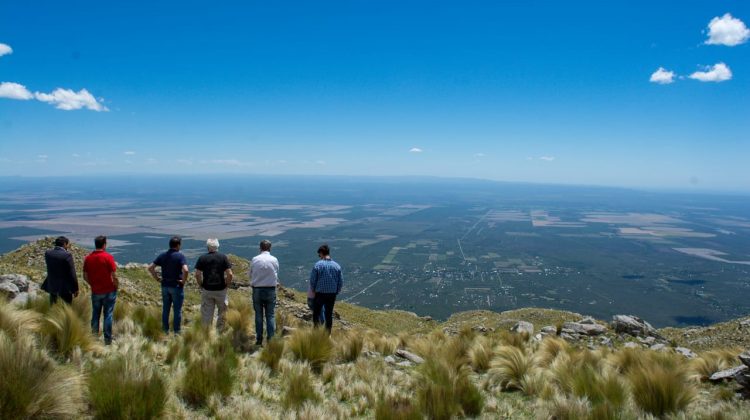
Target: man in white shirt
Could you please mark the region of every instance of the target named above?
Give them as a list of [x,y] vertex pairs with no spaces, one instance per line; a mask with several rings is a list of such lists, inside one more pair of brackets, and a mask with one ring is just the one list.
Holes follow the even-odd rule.
[[263,336],[263,319],[265,315],[266,324],[267,342],[274,336],[275,328],[275,319],[276,289],[278,285],[278,276],[279,264],[277,258],[270,254],[271,248],[271,242],[267,240],[260,241],[260,249],[261,253],[253,258],[249,270],[250,282],[253,293],[252,297],[255,315],[256,337],[256,346],[262,346]]

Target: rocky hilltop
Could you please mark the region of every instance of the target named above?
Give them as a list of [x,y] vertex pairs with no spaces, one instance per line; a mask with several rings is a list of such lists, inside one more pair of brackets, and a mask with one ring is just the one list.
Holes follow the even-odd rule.
[[[229,329],[223,334],[203,334],[193,327],[199,308],[199,292],[193,281],[186,288],[185,316],[188,332],[179,337],[166,338],[159,331],[160,286],[149,277],[144,264],[132,263],[121,265],[115,345],[105,348],[84,332],[68,349],[54,338],[62,329],[77,325],[85,332],[90,312],[85,282],[81,281],[84,297],[76,300],[70,313],[45,306],[46,296],[38,290],[45,274],[43,251],[52,247],[51,237],[25,245],[0,257],[0,294],[6,297],[0,312],[1,337],[29,336],[29,341],[1,341],[0,356],[25,344],[52,356],[51,374],[68,365],[93,379],[99,370],[141,352],[139,366],[161,379],[164,389],[173,389],[154,410],[158,416],[236,418],[237,413],[255,413],[252,417],[269,418],[288,417],[317,418],[317,414],[332,413],[338,417],[419,418],[481,417],[486,418],[622,418],[677,415],[742,416],[750,406],[743,398],[750,395],[750,354],[741,351],[750,347],[750,317],[704,327],[657,329],[634,314],[615,315],[611,320],[599,320],[577,313],[539,308],[527,308],[503,312],[475,311],[456,313],[443,323],[405,311],[379,311],[337,302],[334,334],[330,340],[309,329],[311,316],[303,293],[289,289],[280,289],[277,322],[284,339],[263,349],[252,347],[254,329],[247,285],[238,281],[230,293]],[[193,347],[226,356],[232,387],[202,398],[191,394],[192,376],[221,366],[199,367],[206,360]],[[72,394],[81,396],[68,407],[75,416],[100,416],[104,408],[86,397],[82,375]],[[649,401],[642,393],[652,394],[654,386],[663,386],[663,401]],[[71,249],[79,269],[87,250],[74,245]],[[247,272],[248,261],[231,255],[237,272]],[[1,418],[17,414],[0,405]],[[136,415],[123,406],[119,414]],[[229,350],[221,346],[224,337],[231,345]],[[34,321],[14,324],[20,318]],[[205,385],[206,378],[194,379]]]

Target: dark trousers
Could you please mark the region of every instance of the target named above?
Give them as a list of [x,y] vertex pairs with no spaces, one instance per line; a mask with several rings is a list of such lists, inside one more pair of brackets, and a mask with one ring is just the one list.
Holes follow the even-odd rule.
[[335,293],[322,293],[316,292],[313,304],[313,322],[316,327],[320,324],[321,312],[325,309],[325,327],[330,333],[332,329],[333,315],[333,310],[337,294]]
[[53,305],[58,302],[58,298],[62,299],[62,301],[68,304],[72,304],[73,295],[71,293],[67,292],[66,293],[54,294],[50,293],[49,298],[50,296],[50,304]]

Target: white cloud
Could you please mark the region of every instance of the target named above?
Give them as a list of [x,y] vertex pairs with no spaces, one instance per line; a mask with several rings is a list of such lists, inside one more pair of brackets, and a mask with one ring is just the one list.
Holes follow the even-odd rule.
[[108,109],[103,105],[90,93],[84,88],[77,92],[70,89],[57,88],[51,94],[37,92],[33,95],[40,101],[55,105],[56,109],[67,110],[75,110],[83,108],[99,112],[102,111],[108,111]]
[[244,162],[237,159],[215,159],[207,161],[201,161],[201,163],[207,163],[216,165],[229,166],[239,167],[246,166],[251,166],[250,162]]
[[708,38],[704,43],[710,45],[716,45],[735,46],[743,43],[750,39],[750,31],[747,27],[744,22],[739,19],[733,17],[729,12],[720,18],[715,16],[709,23],[708,28]]
[[37,155],[38,160],[39,159],[43,159],[44,160],[48,159],[48,155],[44,154],[39,154],[41,155]]
[[662,84],[670,84],[674,82],[675,72],[667,70],[660,66],[650,77],[649,81],[653,83]]
[[127,151],[123,152],[124,154],[125,155],[132,156],[136,154],[136,152],[134,151]]
[[317,160],[315,163],[318,165],[326,165],[326,161],[321,160]]
[[12,54],[13,50],[12,49],[9,45],[2,43],[0,43],[0,56]]
[[410,153],[422,153],[423,151],[423,149],[416,147],[414,147],[409,150]]
[[77,153],[73,153],[71,156],[74,158],[80,158],[81,156],[81,155]]
[[728,66],[721,62],[709,67],[705,67],[705,71],[698,71],[691,74],[689,78],[697,80],[704,82],[720,82],[730,80],[732,77],[732,73]]
[[526,157],[526,161],[527,160],[529,161],[534,160],[534,158],[529,156],[530,157]]
[[556,158],[553,156],[542,156],[538,159],[545,161],[554,161]]
[[17,83],[11,82],[2,82],[0,85],[0,98],[4,98],[22,100],[28,100],[34,97],[32,93],[23,85]]
[[483,153],[475,153],[474,156],[476,158],[481,158],[487,156]]

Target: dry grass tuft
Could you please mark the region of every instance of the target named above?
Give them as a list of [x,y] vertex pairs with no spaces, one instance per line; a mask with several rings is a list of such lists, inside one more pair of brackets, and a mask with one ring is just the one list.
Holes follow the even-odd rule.
[[468,351],[468,357],[472,368],[475,372],[482,373],[486,372],[491,366],[491,361],[494,355],[492,348],[492,344],[488,338],[479,336],[472,344]]
[[130,353],[106,359],[97,367],[93,369],[89,376],[89,393],[91,406],[94,410],[96,419],[150,419],[159,418],[163,413],[167,398],[167,389],[166,384],[156,368],[144,363],[137,352]]
[[348,363],[355,362],[359,357],[362,352],[364,345],[364,339],[362,335],[355,333],[348,333],[344,339],[342,340],[338,350],[339,356],[341,360]]
[[273,372],[278,371],[279,363],[283,355],[285,347],[285,343],[283,338],[276,336],[268,342],[259,355],[259,360],[263,363]]
[[68,305],[60,304],[50,309],[49,313],[44,319],[41,329],[41,333],[51,349],[63,358],[69,358],[75,349],[79,348],[83,351],[91,351],[97,347],[94,339],[90,332],[90,327],[84,323],[73,308]]
[[495,358],[491,362],[491,368],[489,371],[490,381],[499,385],[504,390],[524,390],[524,378],[529,374],[533,373],[534,366],[532,359],[517,347],[510,345],[499,346],[496,352]]
[[420,420],[423,418],[417,406],[413,403],[411,399],[401,396],[387,396],[381,395],[375,407],[375,420]]
[[59,366],[38,349],[32,336],[22,335],[12,338],[0,330],[0,393],[0,418],[7,419],[40,418],[74,418],[79,416],[83,404],[82,377],[73,370]]
[[717,372],[735,366],[738,361],[737,356],[740,352],[736,350],[728,349],[714,350],[701,353],[699,357],[690,361],[690,372],[692,377],[701,381],[706,381],[713,374]]
[[14,339],[19,335],[26,332],[34,332],[38,331],[41,325],[41,317],[39,313],[31,310],[20,310],[7,303],[0,299],[0,330],[4,331],[10,337]]
[[311,365],[312,369],[315,373],[320,373],[323,367],[331,358],[333,354],[333,344],[324,328],[307,328],[303,329],[298,329],[291,337],[289,341],[288,347],[295,359],[306,361]]
[[285,408],[297,408],[301,406],[307,401],[317,401],[319,398],[314,389],[312,382],[312,376],[309,369],[303,365],[294,365],[284,371],[284,380],[286,392],[283,398],[282,403]]
[[231,392],[236,376],[236,369],[238,365],[238,359],[228,339],[220,339],[208,348],[207,352],[191,359],[187,366],[186,371],[179,388],[179,395],[190,405],[196,407],[204,407],[211,395],[218,394],[222,397],[227,397]]
[[696,398],[696,390],[689,378],[689,373],[675,356],[666,354],[655,354],[647,358],[642,365],[632,369],[628,376],[636,405],[644,411],[654,416],[660,417],[683,410]]
[[155,307],[137,306],[132,313],[132,318],[135,323],[141,327],[142,335],[154,341],[161,339],[164,334],[161,323],[161,314],[159,309]]

